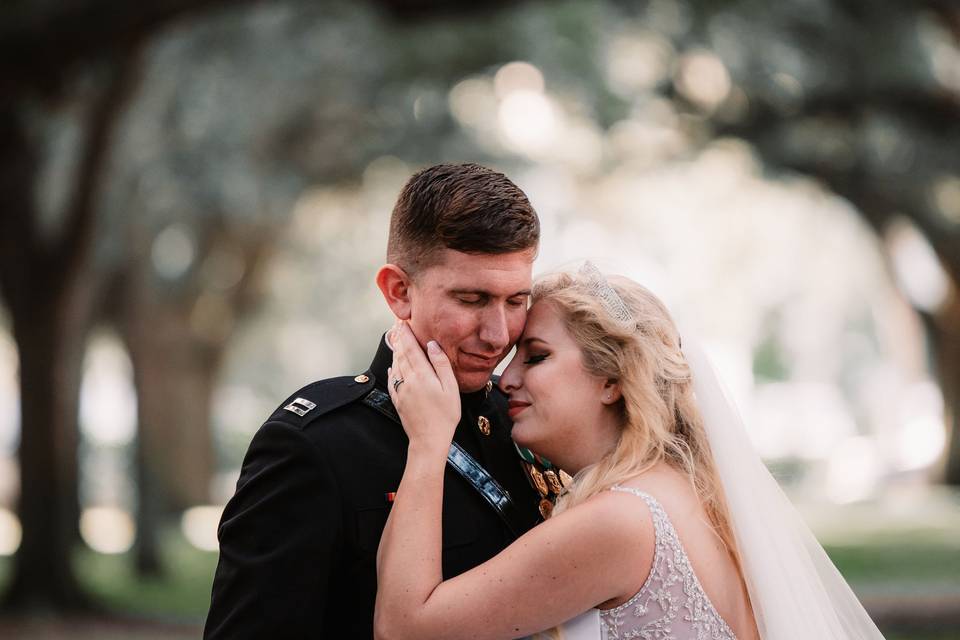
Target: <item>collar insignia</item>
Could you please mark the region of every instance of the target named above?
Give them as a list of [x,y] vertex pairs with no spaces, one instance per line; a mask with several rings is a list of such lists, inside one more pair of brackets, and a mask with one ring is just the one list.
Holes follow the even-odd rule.
[[284,407],[284,409],[300,416],[305,416],[310,411],[316,408],[316,404],[303,398],[298,397],[290,403]]

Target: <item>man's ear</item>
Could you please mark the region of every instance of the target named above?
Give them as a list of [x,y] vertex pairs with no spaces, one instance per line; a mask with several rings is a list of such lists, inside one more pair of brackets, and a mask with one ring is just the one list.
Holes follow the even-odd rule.
[[375,281],[389,307],[395,316],[402,320],[409,320],[411,316],[410,288],[413,281],[404,270],[395,264],[385,264],[377,272]]
[[602,403],[606,405],[611,405],[619,401],[622,396],[621,387],[619,381],[615,379],[608,379],[603,386],[601,398]]

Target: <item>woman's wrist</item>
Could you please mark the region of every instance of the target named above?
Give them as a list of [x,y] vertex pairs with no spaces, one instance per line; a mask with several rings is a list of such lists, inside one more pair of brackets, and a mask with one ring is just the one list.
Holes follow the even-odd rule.
[[438,460],[445,461],[450,448],[450,442],[442,442],[435,439],[428,440],[418,439],[412,439],[408,445],[408,464],[414,460],[422,461],[427,463]]

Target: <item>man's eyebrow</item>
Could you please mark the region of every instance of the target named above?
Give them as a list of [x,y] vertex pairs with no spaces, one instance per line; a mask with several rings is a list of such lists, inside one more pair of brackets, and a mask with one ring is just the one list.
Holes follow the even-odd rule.
[[[451,289],[450,293],[454,295],[477,295],[489,297],[495,297],[492,293],[486,290],[476,289]],[[511,294],[505,297],[510,298],[520,296],[529,296],[532,290],[526,289]]]

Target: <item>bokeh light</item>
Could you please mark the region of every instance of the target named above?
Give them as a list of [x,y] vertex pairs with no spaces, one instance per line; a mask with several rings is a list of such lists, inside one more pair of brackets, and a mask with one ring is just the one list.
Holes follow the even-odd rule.
[[92,340],[87,352],[80,401],[80,424],[83,435],[97,445],[112,446],[129,444],[135,436],[137,420],[137,400],[132,378],[132,368],[129,358],[118,340],[109,334],[102,334]]
[[190,544],[201,550],[208,551],[214,551],[218,550],[217,528],[222,514],[223,508],[219,506],[196,506],[185,511],[181,518],[181,531]]
[[134,544],[136,529],[132,516],[125,510],[110,506],[99,506],[84,509],[80,518],[80,533],[85,543],[93,550],[105,554],[119,554],[128,551]]
[[9,556],[15,553],[19,547],[22,536],[22,529],[19,520],[16,515],[7,509],[0,507],[0,556]]

